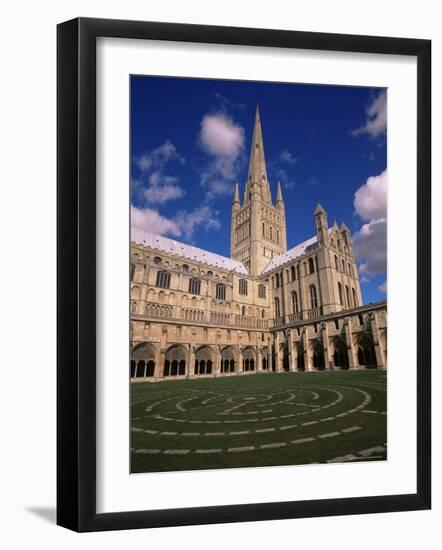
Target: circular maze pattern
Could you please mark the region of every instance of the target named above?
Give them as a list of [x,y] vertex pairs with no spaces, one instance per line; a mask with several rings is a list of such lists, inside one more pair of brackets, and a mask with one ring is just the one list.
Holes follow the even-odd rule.
[[132,471],[154,471],[304,463],[336,462],[358,460],[380,460],[386,458],[386,374],[361,372],[293,375],[278,374],[225,379],[181,381],[156,384],[134,384],[132,392],[131,442]]

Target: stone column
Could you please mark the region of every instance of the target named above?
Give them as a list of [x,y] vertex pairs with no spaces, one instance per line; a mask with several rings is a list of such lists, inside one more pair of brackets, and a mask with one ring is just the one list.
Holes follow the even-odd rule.
[[279,373],[280,372],[282,372],[281,358],[280,345],[280,336],[279,332],[277,332],[275,338],[275,371]]
[[322,341],[324,350],[324,354],[326,362],[326,368],[330,370],[333,368],[333,363],[332,346],[330,343],[329,339],[328,324],[325,322],[323,326],[322,335]]
[[308,336],[309,328],[307,325],[304,329],[303,335],[302,335],[304,351],[304,360],[305,370],[309,372],[315,371],[314,370],[314,368],[312,360],[312,356],[310,352],[309,351],[309,340]]
[[351,323],[350,318],[346,317],[344,323],[344,327],[346,344],[349,363],[349,369],[358,369],[358,364],[356,359],[356,355],[353,343],[353,340],[351,332]]
[[258,345],[256,348],[256,362],[255,373],[262,372],[262,360],[261,351]]
[[214,373],[215,377],[216,377],[220,376],[221,372],[221,351],[218,345],[216,348],[215,354],[216,353],[214,364]]
[[189,344],[189,363],[188,368],[186,374],[186,378],[192,377],[194,373],[195,361],[195,350],[193,346]]
[[289,371],[292,372],[297,372],[298,368],[297,367],[297,346],[294,344],[292,336],[292,331],[290,331],[288,339],[288,345],[289,367]]
[[243,369],[243,358],[242,351],[240,346],[238,346],[238,359],[236,363],[236,374],[239,375],[240,375]]
[[164,378],[164,372],[165,358],[166,350],[164,349],[160,349],[158,345],[157,357],[155,371],[155,379],[160,380]]

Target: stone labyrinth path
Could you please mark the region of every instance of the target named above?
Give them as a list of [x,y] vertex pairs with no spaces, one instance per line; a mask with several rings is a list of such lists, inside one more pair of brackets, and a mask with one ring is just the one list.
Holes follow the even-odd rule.
[[212,379],[188,380],[131,384],[131,472],[138,472],[301,464],[377,460],[386,460],[386,371],[381,371],[264,374]]

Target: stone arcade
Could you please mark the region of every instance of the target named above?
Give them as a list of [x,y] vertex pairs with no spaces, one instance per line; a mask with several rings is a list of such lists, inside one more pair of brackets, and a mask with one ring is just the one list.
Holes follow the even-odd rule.
[[387,368],[387,306],[385,301],[363,306],[357,268],[353,255],[350,231],[344,224],[329,227],[326,213],[319,203],[313,214],[316,233],[313,237],[287,250],[285,206],[279,181],[274,204],[267,175],[260,118],[257,108],[254,126],[248,175],[242,204],[237,183],[232,208],[230,258],[132,227],[131,246],[131,347],[130,376],[132,381],[159,381],[163,379],[246,375],[255,373],[336,369]]

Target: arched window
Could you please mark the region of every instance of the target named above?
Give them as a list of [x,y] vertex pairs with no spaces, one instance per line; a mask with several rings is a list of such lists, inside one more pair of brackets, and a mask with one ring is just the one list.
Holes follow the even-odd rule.
[[342,284],[339,281],[338,283],[338,288],[340,304],[342,306],[344,305],[343,298]]
[[335,255],[334,257],[335,261],[335,265],[336,271],[339,271],[338,260],[337,256]]
[[316,288],[314,285],[310,285],[310,289],[309,287],[310,293],[310,297],[311,309],[317,309],[318,307],[318,302]]
[[216,299],[221,300],[225,300],[226,298],[226,288],[224,284],[220,283],[219,282],[216,286]]
[[241,311],[242,316],[245,316],[246,314],[246,310],[245,306],[242,306]]
[[343,258],[342,261],[342,271],[344,274],[346,270],[345,269],[345,262]]
[[263,309],[261,313],[261,316],[263,320],[265,317],[265,310]]
[[275,308],[275,317],[278,318],[280,317],[280,304],[278,296],[277,298],[276,296],[274,300]]
[[133,281],[135,272],[135,265],[131,263],[130,266],[130,280]]
[[201,285],[201,281],[198,279],[190,279],[189,282],[189,292],[193,294],[198,295],[200,294]]
[[297,293],[298,292],[294,291],[292,293],[292,303],[293,313],[298,313],[299,309],[298,304],[298,300]]
[[280,284],[279,275],[277,272],[275,275],[275,284],[276,288],[279,288]]
[[347,306],[349,307],[351,306],[350,297],[349,288],[346,284],[345,288],[346,292]]
[[154,260],[153,260],[156,265],[157,263],[157,265],[161,263],[161,261],[162,261],[160,257],[154,257]]
[[350,263],[348,263],[348,274],[351,276],[353,276],[352,268]]
[[182,271],[184,272],[188,272],[189,270],[189,266],[187,264],[183,264],[182,267]]
[[357,306],[356,293],[354,288],[352,288],[353,302],[354,307],[356,307]]
[[248,289],[247,280],[243,279],[240,279],[239,282],[239,294],[243,295],[247,295],[248,293]]
[[166,289],[170,287],[170,273],[166,271],[158,271],[157,273],[156,282],[156,286],[160,288],[166,288]]
[[265,285],[261,284],[259,285],[258,286],[258,297],[264,299],[266,298],[266,289]]
[[314,263],[313,258],[309,258],[308,262],[309,268],[309,272],[310,274],[314,273]]
[[296,270],[294,265],[292,265],[290,270],[291,272],[291,280],[294,281],[296,280]]

